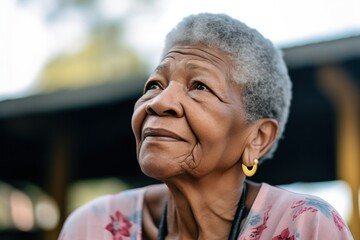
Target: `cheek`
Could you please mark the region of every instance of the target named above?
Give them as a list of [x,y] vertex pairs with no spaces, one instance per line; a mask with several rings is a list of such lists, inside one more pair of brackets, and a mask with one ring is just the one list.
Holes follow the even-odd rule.
[[136,103],[132,117],[131,121],[132,129],[132,130],[134,134],[137,146],[137,148],[140,147],[138,146],[141,140],[141,132],[143,123],[146,116],[145,105],[143,102],[142,104]]
[[[212,105],[211,108],[204,109],[204,115],[197,114],[191,119],[190,123],[194,132],[198,138],[200,144],[198,144],[194,150],[194,159],[199,163],[198,170],[201,171],[208,171],[205,169],[210,169],[223,166],[225,168],[234,164],[240,159],[245,144],[246,134],[245,122],[241,121],[242,117],[240,113],[232,111],[223,107],[216,109],[216,105]],[[202,119],[196,118],[202,115]]]
[[225,142],[234,135],[237,135],[241,130],[240,116],[227,109],[222,106],[217,106],[213,104],[208,107],[203,108],[191,115],[192,117],[188,120],[195,134],[198,138],[200,143],[215,144],[220,144],[225,141]]

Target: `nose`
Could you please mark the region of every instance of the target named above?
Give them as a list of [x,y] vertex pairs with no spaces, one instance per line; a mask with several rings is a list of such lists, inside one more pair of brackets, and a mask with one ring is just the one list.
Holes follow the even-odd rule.
[[181,85],[177,83],[171,83],[159,94],[151,100],[149,102],[146,106],[146,112],[150,115],[167,116],[182,117],[184,113],[184,110],[182,104],[181,105],[182,93],[183,91]]

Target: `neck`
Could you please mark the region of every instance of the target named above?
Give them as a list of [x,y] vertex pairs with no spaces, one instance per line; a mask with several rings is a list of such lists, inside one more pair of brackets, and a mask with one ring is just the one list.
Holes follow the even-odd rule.
[[227,239],[228,237],[242,191],[244,179],[243,175],[235,171],[226,173],[216,174],[216,173],[197,179],[192,178],[172,179],[165,182],[170,191],[168,202],[167,219],[168,236],[172,239]]

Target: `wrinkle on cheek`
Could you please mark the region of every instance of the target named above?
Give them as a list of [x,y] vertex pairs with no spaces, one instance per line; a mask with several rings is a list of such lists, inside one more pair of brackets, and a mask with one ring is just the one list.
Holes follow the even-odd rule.
[[137,144],[136,154],[137,156],[138,161],[139,160],[140,154],[140,150],[142,145],[142,141],[139,141]]
[[193,174],[193,175],[197,175],[197,167],[199,166],[200,162],[200,157],[196,157],[199,155],[197,154],[196,153],[197,149],[201,149],[200,147],[200,143],[197,141],[194,146],[191,150],[189,154],[183,159],[185,160],[181,162],[181,167],[187,172],[189,172]]
[[134,110],[132,117],[132,129],[136,139],[136,141],[140,143],[141,141],[141,137],[142,133],[141,133],[144,122],[147,114],[145,108],[145,102],[140,99],[137,102],[135,105]]
[[[140,150],[143,143],[142,138],[141,140],[142,136],[141,130],[144,122],[145,115],[142,116],[141,113],[137,112],[134,112],[134,118],[132,122],[133,133],[136,141],[136,148],[137,158],[139,159]],[[136,117],[135,115],[136,113]]]

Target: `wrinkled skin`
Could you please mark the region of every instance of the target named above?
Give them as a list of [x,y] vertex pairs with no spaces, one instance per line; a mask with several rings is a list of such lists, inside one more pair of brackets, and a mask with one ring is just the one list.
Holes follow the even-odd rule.
[[195,177],[201,177],[216,171],[225,171],[233,166],[239,161],[251,129],[251,124],[247,123],[245,117],[245,110],[242,102],[240,86],[230,79],[231,64],[227,55],[221,52],[201,46],[178,46],[171,49],[163,60],[146,82],[143,95],[136,103],[132,121],[133,130],[136,136],[138,160],[144,173],[152,177],[163,180],[172,177],[183,175]]
[[[157,227],[160,220],[165,199],[168,201],[167,213],[168,239],[227,239],[241,193],[245,177],[241,169],[241,163],[251,167],[255,158],[260,158],[271,146],[277,133],[278,125],[274,119],[261,119],[251,122],[246,121],[246,115],[241,93],[241,87],[231,79],[232,64],[229,56],[218,50],[198,45],[196,46],[176,46],[171,49],[146,82],[143,95],[136,103],[132,120],[132,126],[136,140],[138,161],[143,172],[149,176],[163,181],[166,185],[151,186],[147,188],[144,201],[143,218],[143,236],[147,239],[157,239],[158,231]],[[246,200],[246,208],[250,209],[261,185],[250,183]]]

